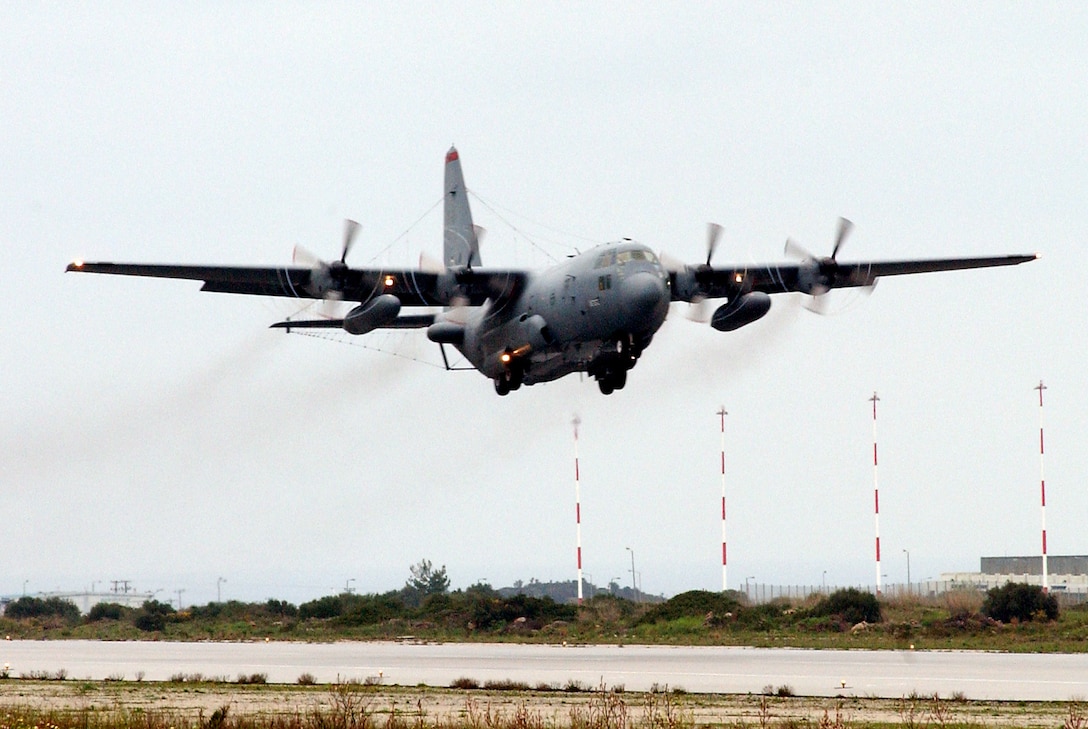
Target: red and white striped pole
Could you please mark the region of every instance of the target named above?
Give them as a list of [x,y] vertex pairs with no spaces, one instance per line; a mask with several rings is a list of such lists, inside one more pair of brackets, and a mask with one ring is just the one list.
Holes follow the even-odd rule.
[[1046,387],[1041,379],[1038,386],[1034,388],[1039,391],[1040,423],[1039,448],[1040,458],[1041,517],[1042,537],[1042,588],[1044,592],[1048,591],[1047,533],[1046,528],[1046,493],[1044,467],[1044,433],[1043,410],[1043,393]]
[[728,414],[723,404],[717,413],[720,417],[721,429],[721,519],[722,545],[722,591],[725,592],[727,588],[727,564],[726,531],[726,469],[725,446],[725,416]]
[[580,606],[583,602],[583,583],[580,517],[580,475],[578,451],[578,427],[581,421],[576,415],[572,422],[574,433],[574,456],[576,503],[576,545],[577,567],[577,599]]
[[878,597],[882,594],[882,583],[879,520],[879,496],[878,473],[877,428],[877,403],[879,399],[875,390],[873,396],[869,399],[872,403],[873,433],[873,479],[874,483],[875,531],[876,586],[876,593]]

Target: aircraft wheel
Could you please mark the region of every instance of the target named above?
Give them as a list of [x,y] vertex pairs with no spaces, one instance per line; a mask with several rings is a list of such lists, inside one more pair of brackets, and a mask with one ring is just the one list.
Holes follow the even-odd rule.
[[613,390],[619,390],[625,387],[627,376],[627,369],[623,368],[615,370],[612,374]]
[[501,381],[504,383],[507,392],[518,390],[521,386],[523,382],[523,371],[513,363],[496,378],[496,382]]
[[598,378],[598,385],[602,394],[609,395],[614,391],[614,385],[611,378],[606,375]]
[[495,378],[494,383],[495,390],[498,395],[503,396],[507,395],[511,390],[510,385],[503,376]]

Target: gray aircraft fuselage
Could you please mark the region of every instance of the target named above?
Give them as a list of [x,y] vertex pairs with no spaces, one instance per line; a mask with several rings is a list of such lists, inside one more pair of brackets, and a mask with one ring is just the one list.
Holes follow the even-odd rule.
[[[456,346],[475,368],[487,377],[495,379],[501,392],[503,379],[511,368],[515,370],[506,381],[512,387],[549,381],[580,370],[609,378],[615,390],[623,386],[625,375],[666,318],[670,298],[667,273],[650,249],[631,240],[601,246],[573,257],[545,271],[531,274],[521,292],[502,304],[502,312],[492,311],[493,303],[466,311],[463,342]],[[439,320],[457,321],[460,312],[456,309],[439,316]]]

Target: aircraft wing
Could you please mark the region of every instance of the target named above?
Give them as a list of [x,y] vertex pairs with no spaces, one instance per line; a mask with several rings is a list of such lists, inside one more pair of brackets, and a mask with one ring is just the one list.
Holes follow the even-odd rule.
[[[821,290],[872,285],[879,277],[1015,265],[1037,259],[1037,254],[988,257],[929,259],[873,262],[838,262],[833,259],[812,259],[796,263],[761,265],[738,267],[712,267],[702,266],[688,269],[694,281],[694,296],[712,298],[730,297],[739,292],[757,291],[770,294],[789,292],[811,293],[817,287]],[[690,300],[685,291],[674,286],[674,300]]]
[[393,294],[406,306],[442,306],[454,299],[465,301],[470,305],[481,305],[488,299],[498,299],[521,287],[526,279],[525,271],[468,269],[438,273],[411,269],[375,269],[328,265],[321,267],[261,267],[118,263],[77,261],[68,265],[67,271],[203,281],[202,291],[295,298],[320,299],[333,294],[340,300],[364,302],[380,294]]

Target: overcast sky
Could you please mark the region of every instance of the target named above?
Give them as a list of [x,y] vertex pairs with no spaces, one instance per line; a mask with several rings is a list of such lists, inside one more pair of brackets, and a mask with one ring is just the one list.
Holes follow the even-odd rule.
[[[630,583],[630,547],[647,593],[721,588],[718,406],[727,407],[729,583],[874,584],[871,393],[879,392],[881,530],[886,581],[918,579],[978,569],[980,556],[1040,553],[1038,381],[1045,379],[1049,553],[1088,554],[1085,272],[1088,268],[1088,10],[1080,3],[682,3],[544,3],[361,3],[9,4],[0,11],[0,279],[5,307],[0,363],[1,594],[91,588],[119,578],[189,604],[222,598],[308,600],[349,586],[365,593],[399,588],[421,557],[447,567],[453,585],[575,578],[572,416],[579,414],[584,570],[596,583]],[[267,330],[298,303],[200,292],[198,283],[63,273],[68,260],[245,264],[288,264],[295,244],[334,258],[347,216],[364,226],[348,263],[410,265],[441,250],[442,161],[452,142],[459,148],[477,224],[485,225],[484,264],[539,267],[597,243],[628,236],[693,263],[703,258],[706,222],[726,228],[716,263],[779,261],[788,235],[819,254],[829,253],[840,214],[857,224],[840,260],[1043,253],[1041,261],[1010,268],[884,279],[870,297],[835,291],[830,316],[818,317],[781,295],[767,318],[728,335],[688,320],[680,304],[619,393],[605,398],[592,380],[571,376],[500,398],[477,372],[443,372],[437,348],[416,331],[321,339]]]

